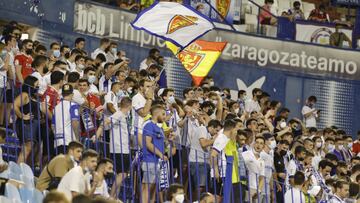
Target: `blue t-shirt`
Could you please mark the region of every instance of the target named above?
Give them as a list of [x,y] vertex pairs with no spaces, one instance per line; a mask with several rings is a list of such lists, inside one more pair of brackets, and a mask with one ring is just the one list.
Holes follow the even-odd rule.
[[146,162],[157,162],[159,158],[157,155],[152,152],[149,151],[146,146],[146,137],[148,136],[152,138],[152,142],[155,147],[161,152],[164,154],[165,149],[164,142],[164,133],[163,129],[156,124],[151,121],[146,123],[143,129],[143,161]]

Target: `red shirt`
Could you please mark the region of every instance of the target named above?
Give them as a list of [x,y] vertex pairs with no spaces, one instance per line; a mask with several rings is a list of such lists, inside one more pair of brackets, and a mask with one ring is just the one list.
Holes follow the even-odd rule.
[[87,99],[89,103],[90,108],[93,110],[97,109],[96,110],[98,113],[101,109],[98,110],[99,107],[102,107],[101,102],[98,96],[97,96],[93,94],[89,93],[87,96]]
[[[33,61],[33,59],[30,55],[26,55],[26,54],[20,52],[19,54],[15,56],[14,61],[14,65],[16,66],[20,65],[21,67],[21,73],[24,80],[25,80],[26,77],[30,75],[34,72],[34,70],[31,65]],[[18,78],[17,77],[16,87],[18,87],[18,89],[21,85]]]
[[48,86],[42,97],[42,101],[46,101],[48,110],[52,112],[57,104],[60,103],[60,95],[57,90],[53,87],[52,86]]
[[319,9],[316,9],[312,10],[309,16],[309,19],[314,18],[318,18],[316,19],[311,19],[314,20],[322,20],[326,22],[329,22],[328,18],[328,14],[325,12],[324,12],[321,14]]
[[353,153],[356,155],[360,153],[360,140],[358,140],[354,142],[352,149]]
[[265,5],[262,6],[263,9],[260,9],[260,13],[259,20],[262,25],[264,19],[270,19],[272,16],[270,10],[271,10],[270,6],[269,6],[265,4]]

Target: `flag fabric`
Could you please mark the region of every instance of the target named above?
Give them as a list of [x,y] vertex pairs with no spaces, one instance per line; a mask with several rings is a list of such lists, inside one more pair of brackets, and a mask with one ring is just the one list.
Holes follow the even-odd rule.
[[212,42],[201,40],[197,40],[191,44],[180,52],[180,48],[170,42],[166,42],[167,47],[173,52],[183,65],[185,69],[189,72],[192,77],[193,81],[195,85],[199,86],[204,78],[206,77],[217,60],[221,54],[227,43],[228,42]]
[[138,14],[135,20],[131,24],[133,28],[139,30],[143,30],[149,33],[165,40],[171,42],[182,49],[186,47],[194,41],[214,28],[214,24],[205,16],[201,14],[196,12],[190,6],[190,8],[178,3],[172,2],[155,2],[152,6]]

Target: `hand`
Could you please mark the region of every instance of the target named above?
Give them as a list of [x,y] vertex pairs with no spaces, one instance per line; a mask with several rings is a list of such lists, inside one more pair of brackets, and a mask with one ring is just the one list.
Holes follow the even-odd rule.
[[278,182],[276,185],[278,193],[279,192],[283,191],[282,190],[282,188],[280,184]]
[[30,113],[23,115],[22,119],[25,120],[30,120],[31,118],[31,117]]
[[95,143],[97,139],[95,135],[91,137],[91,141],[94,143]]
[[165,155],[163,155],[162,160],[164,161],[168,161],[168,157]]

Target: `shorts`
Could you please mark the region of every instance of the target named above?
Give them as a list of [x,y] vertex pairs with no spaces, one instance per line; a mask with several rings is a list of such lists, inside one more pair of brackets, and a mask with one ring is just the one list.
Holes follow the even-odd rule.
[[158,182],[159,181],[160,173],[159,174],[160,169],[158,164],[153,162],[142,162],[141,167],[141,168],[143,172],[142,183],[149,184],[154,184]]
[[130,155],[128,154],[114,153],[116,154],[110,154],[110,156],[109,158],[113,160],[114,164],[115,170],[117,174],[122,173],[129,173],[130,171]]
[[41,133],[39,127],[39,123],[38,119],[34,118],[35,119],[32,119],[31,123],[27,123],[25,120],[24,123],[21,119],[17,119],[16,122],[16,132],[20,142],[20,146],[21,145],[26,142],[36,142],[41,141],[41,134],[39,138],[39,133]]
[[202,163],[190,162],[190,171],[192,188],[204,187],[205,186],[210,183],[209,182],[208,180],[210,173],[210,165],[206,163]]

